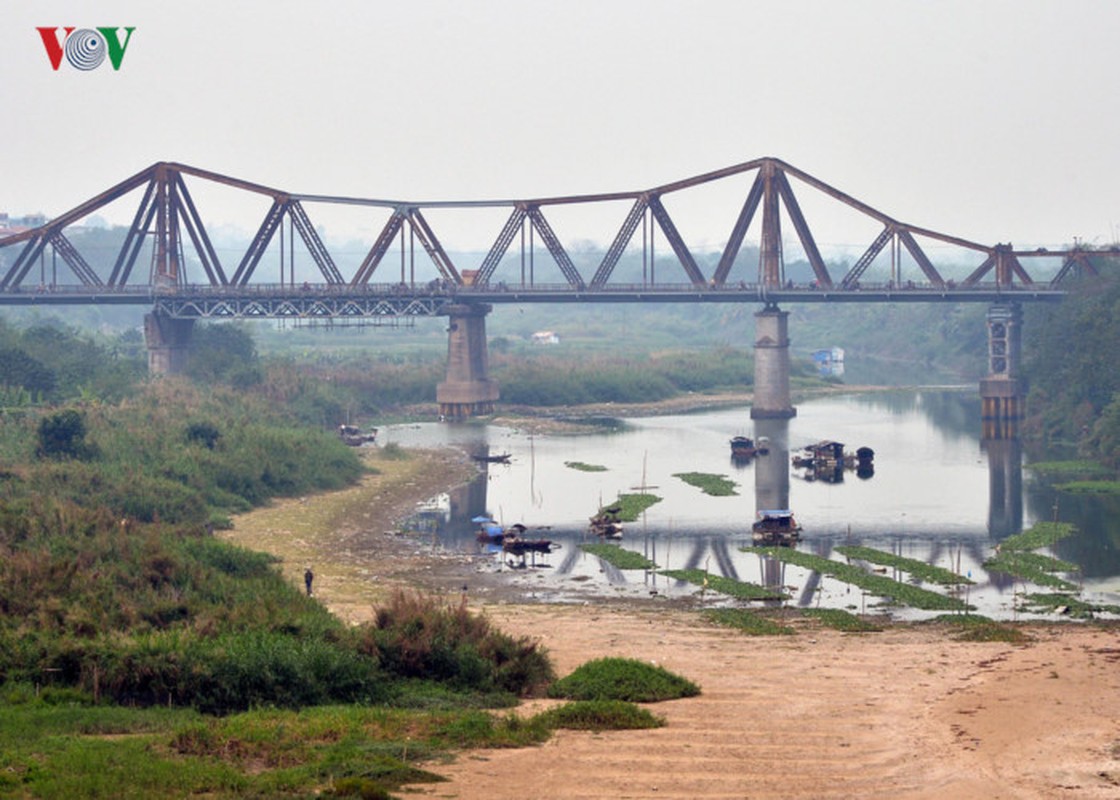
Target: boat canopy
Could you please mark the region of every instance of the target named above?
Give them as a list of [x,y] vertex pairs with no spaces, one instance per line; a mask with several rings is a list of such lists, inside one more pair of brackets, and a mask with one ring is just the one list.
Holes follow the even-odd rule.
[[793,516],[793,511],[786,509],[782,509],[778,510],[760,510],[757,514],[761,517],[789,517]]

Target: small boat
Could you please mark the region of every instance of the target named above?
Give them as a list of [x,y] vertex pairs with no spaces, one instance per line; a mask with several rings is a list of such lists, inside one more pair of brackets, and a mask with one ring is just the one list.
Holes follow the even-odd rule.
[[758,451],[753,440],[749,437],[740,435],[733,437],[730,441],[731,457],[745,459],[752,458]]
[[758,520],[752,524],[752,532],[754,541],[759,544],[786,546],[791,546],[800,539],[801,527],[796,521],[792,512],[783,508],[778,510],[759,510],[758,515]]
[[599,513],[590,519],[589,531],[593,534],[608,539],[622,539],[623,528],[619,517],[621,513],[621,506],[614,505],[601,509]]
[[339,432],[341,440],[346,444],[350,446],[360,446],[367,443],[372,443],[376,441],[377,432],[377,428],[372,428],[368,433],[355,426],[344,424],[339,425]]
[[555,549],[558,549],[559,545],[555,545],[551,540],[545,539],[526,540],[518,537],[506,539],[502,546],[503,551],[515,556],[522,557],[528,553],[548,553]]

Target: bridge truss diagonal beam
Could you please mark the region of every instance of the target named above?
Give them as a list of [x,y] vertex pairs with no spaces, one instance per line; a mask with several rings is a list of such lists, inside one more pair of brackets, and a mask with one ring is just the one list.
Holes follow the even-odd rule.
[[391,215],[383,227],[373,245],[363,260],[351,281],[351,286],[360,286],[368,284],[370,280],[403,224],[407,214],[402,209],[397,209]]
[[915,240],[909,230],[903,229],[898,234],[899,239],[914,259],[922,271],[934,286],[941,287],[945,285],[945,281]]
[[846,289],[855,288],[860,278],[884,247],[892,238],[894,234],[893,225],[887,224],[873,242],[852,267],[842,280],[841,286]]
[[596,289],[605,286],[644,216],[648,207],[648,201],[643,196],[635,201],[591,281],[591,288]]
[[517,233],[521,229],[527,214],[527,209],[523,206],[519,205],[514,208],[480,266],[475,278],[475,284],[484,286],[488,284],[491,277],[497,268]]
[[276,231],[283,219],[286,210],[287,202],[280,199],[275,199],[255,235],[241,261],[232,279],[232,285],[243,286],[247,284]]
[[750,189],[735,223],[716,270],[713,279],[717,285],[724,285],[742,246],[743,241],[755,214],[763,194],[764,182],[760,171],[757,175]]
[[204,270],[211,284],[223,286],[228,285],[228,280],[196,207],[181,174],[175,173],[175,191],[181,208],[183,221]]
[[797,233],[802,247],[813,270],[819,285],[825,288],[831,288],[833,284],[830,274],[821,255],[787,178],[783,171],[778,171],[775,177],[779,194]]
[[706,281],[695,260],[680,234],[658,195],[650,195],[648,203],[654,217],[670,245],[692,284],[697,287],[706,285]]
[[424,217],[419,208],[414,208],[409,211],[408,217],[410,228],[421,242],[424,249],[439,272],[442,278],[454,284],[461,284],[462,280],[451,259],[440,242],[435,232]]
[[571,286],[580,291],[585,290],[585,282],[538,206],[528,208],[528,215],[533,227],[541,237],[565,277]]
[[297,200],[292,200],[287,204],[286,212],[327,283],[340,285],[345,282],[335,263],[311,222],[301,203]]

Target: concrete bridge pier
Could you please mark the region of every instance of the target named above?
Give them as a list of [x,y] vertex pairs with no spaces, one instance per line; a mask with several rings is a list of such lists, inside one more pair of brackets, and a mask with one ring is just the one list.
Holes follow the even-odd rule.
[[788,312],[781,311],[775,304],[767,304],[764,309],[755,314],[756,324],[754,391],[754,400],[750,415],[752,419],[788,419],[796,416],[796,409],[792,406],[790,388],[790,364],[788,330]]
[[437,386],[437,399],[441,415],[448,419],[459,419],[492,413],[499,394],[498,384],[488,377],[488,363],[485,324],[485,317],[492,309],[491,305],[479,304],[474,305],[457,304],[449,306],[447,379]]
[[194,319],[175,318],[152,312],[144,316],[144,332],[148,355],[148,370],[150,375],[172,375],[182,373],[186,366],[190,341],[194,325]]
[[982,402],[982,440],[999,440],[1019,437],[1019,425],[1025,413],[1026,382],[1020,377],[1022,312],[1018,304],[998,303],[990,306],[987,314],[989,374],[979,383]]

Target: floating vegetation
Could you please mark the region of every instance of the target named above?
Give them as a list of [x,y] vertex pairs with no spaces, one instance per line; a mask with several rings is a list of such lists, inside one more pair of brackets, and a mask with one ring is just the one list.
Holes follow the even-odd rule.
[[1039,521],[1035,523],[1032,527],[1017,534],[1008,537],[1001,542],[998,547],[998,552],[1019,551],[1028,551],[1052,545],[1058,541],[1071,535],[1076,531],[1076,527],[1069,523]]
[[1120,614],[1120,606],[1112,605],[1099,605],[1090,603],[1068,594],[1062,593],[1032,593],[1025,596],[1019,610],[1035,613],[1062,613],[1076,619],[1087,619],[1101,613]]
[[1002,549],[992,558],[985,561],[982,566],[990,572],[1001,572],[1041,586],[1047,586],[1065,591],[1075,591],[1077,586],[1053,574],[1057,572],[1071,572],[1077,569],[1076,565],[1047,556],[1031,552],[1015,551],[1006,552]]
[[913,559],[903,557],[884,551],[862,546],[836,546],[835,551],[849,558],[896,568],[921,581],[948,585],[973,584],[973,581],[950,570]]
[[716,624],[734,628],[748,635],[756,636],[793,635],[797,632],[791,627],[783,625],[759,613],[744,609],[712,609],[704,612],[703,617]]
[[676,473],[672,476],[679,478],[683,481],[702,490],[706,494],[713,496],[733,496],[738,494],[735,490],[737,484],[723,475],[695,472]]
[[842,609],[817,609],[803,609],[801,613],[807,617],[819,620],[826,627],[845,632],[880,632],[882,628]]
[[781,591],[751,583],[739,581],[727,577],[711,575],[704,570],[696,569],[687,569],[683,570],[661,570],[660,574],[673,579],[685,581],[717,592],[741,599],[750,600],[781,600],[788,599],[789,595]]
[[1120,481],[1110,480],[1082,480],[1058,484],[1054,488],[1063,492],[1074,494],[1120,495]]
[[620,569],[644,570],[655,569],[657,564],[639,553],[624,549],[619,546],[611,544],[580,544],[581,549]]
[[883,576],[870,574],[857,567],[800,551],[779,547],[744,547],[743,551],[768,555],[786,563],[790,563],[834,577],[842,581],[859,587],[877,596],[890,598],[898,603],[924,610],[966,610],[971,607],[961,600],[887,578]]
[[661,497],[647,493],[631,493],[629,494],[620,494],[616,502],[612,506],[617,505],[620,509],[617,519],[623,522],[636,522],[640,515],[651,506],[662,501]]
[[565,461],[564,465],[569,468],[585,472],[603,472],[609,469],[605,466],[577,461]]

